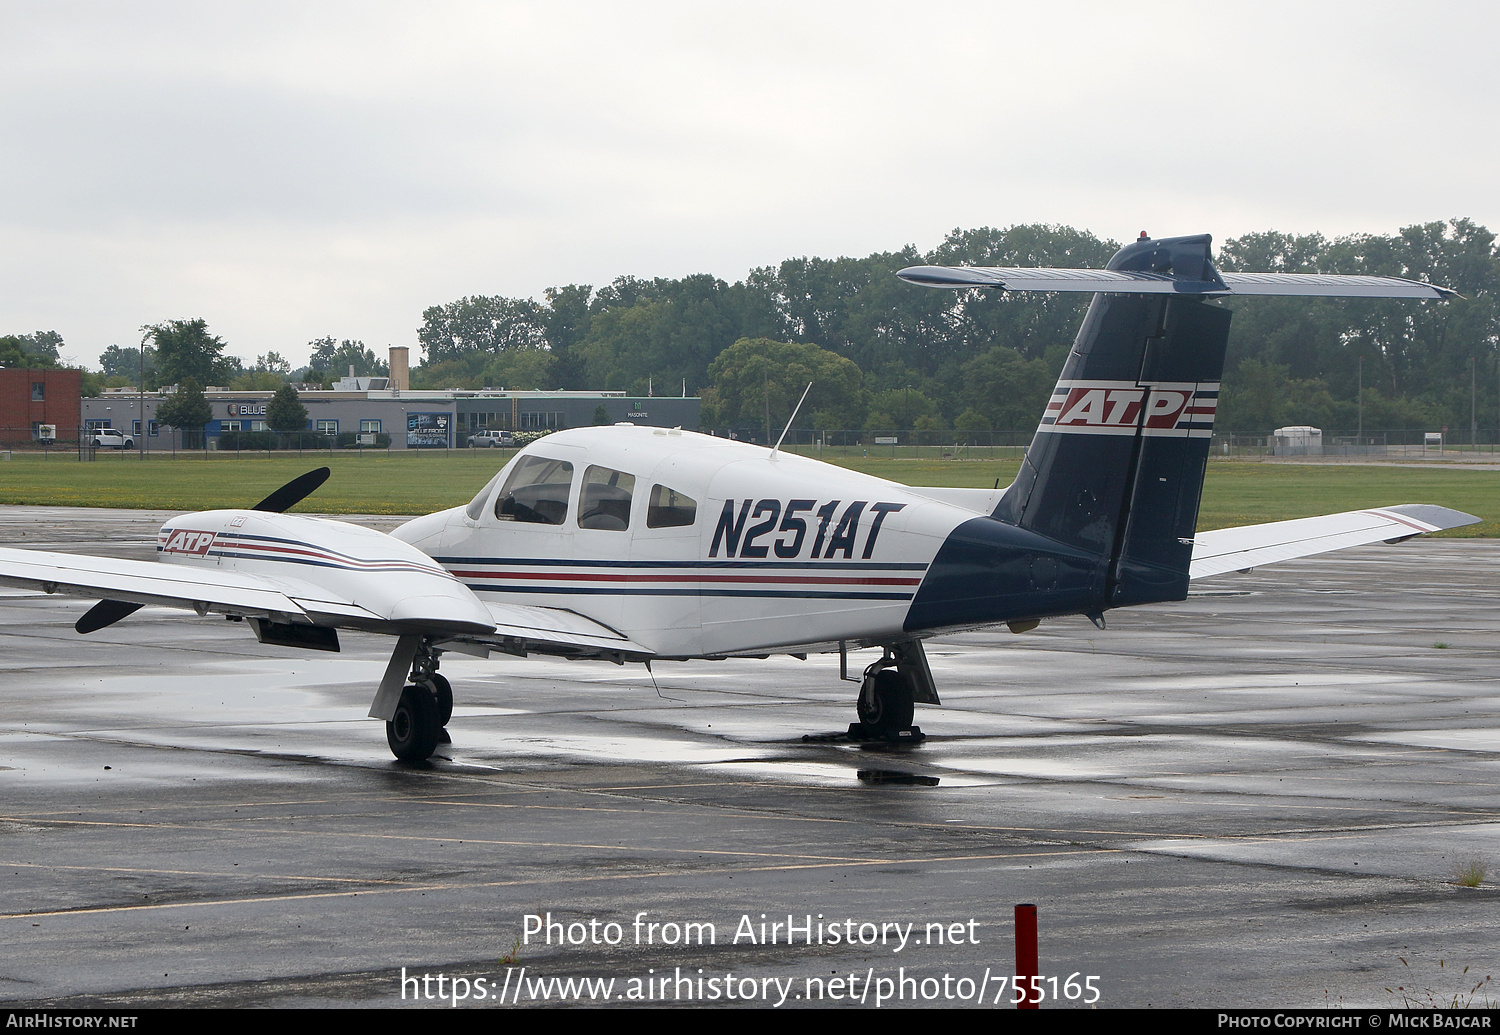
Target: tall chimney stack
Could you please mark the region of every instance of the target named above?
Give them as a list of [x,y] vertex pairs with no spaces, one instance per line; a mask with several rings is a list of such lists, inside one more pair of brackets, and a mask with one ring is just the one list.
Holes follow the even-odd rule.
[[409,351],[407,347],[391,346],[389,350],[389,389],[405,391],[409,385]]

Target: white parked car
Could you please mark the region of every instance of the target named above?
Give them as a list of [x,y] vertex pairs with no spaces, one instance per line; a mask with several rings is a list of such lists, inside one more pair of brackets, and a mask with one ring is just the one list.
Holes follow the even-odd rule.
[[96,448],[132,449],[136,446],[133,437],[115,429],[102,428],[94,429],[91,435],[91,445]]

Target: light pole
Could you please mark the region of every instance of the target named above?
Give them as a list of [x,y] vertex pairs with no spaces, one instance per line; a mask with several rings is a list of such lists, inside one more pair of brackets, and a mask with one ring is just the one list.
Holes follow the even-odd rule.
[[141,341],[140,377],[138,391],[139,413],[139,429],[136,443],[139,457],[143,462],[145,458],[145,447],[147,439],[147,426],[145,416],[144,398],[145,386],[145,358],[146,342],[150,337],[149,333],[144,335]]

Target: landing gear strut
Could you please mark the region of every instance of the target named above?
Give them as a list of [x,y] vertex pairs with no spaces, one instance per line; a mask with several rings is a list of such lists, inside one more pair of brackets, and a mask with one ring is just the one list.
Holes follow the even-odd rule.
[[940,704],[920,641],[913,640],[887,646],[881,659],[865,669],[856,706],[859,721],[850,725],[848,736],[856,740],[920,741],[923,737],[921,730],[913,725],[914,705],[919,700],[925,703]]
[[[402,637],[393,655],[380,691],[371,710],[372,716],[386,719],[387,742],[396,758],[407,762],[423,761],[432,755],[439,744],[450,741],[445,728],[451,718],[453,706],[452,690],[448,680],[437,672],[441,651],[434,647],[430,637]],[[398,688],[399,696],[392,709],[386,704]],[[410,667],[407,685],[401,686],[408,663]]]

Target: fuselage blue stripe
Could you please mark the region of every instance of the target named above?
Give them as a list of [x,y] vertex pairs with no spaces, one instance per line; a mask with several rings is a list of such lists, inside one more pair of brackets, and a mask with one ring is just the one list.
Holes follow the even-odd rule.
[[605,595],[703,597],[739,597],[909,601],[915,596],[913,592],[900,593],[799,590],[724,589],[695,587],[665,588],[575,587],[508,585],[499,587],[477,584],[465,584],[475,593],[509,594],[514,593],[555,595],[561,597],[580,595]]
[[924,562],[879,562],[820,560],[798,561],[767,561],[748,559],[670,561],[662,560],[575,560],[551,558],[522,558],[443,556],[433,559],[444,566],[463,565],[484,565],[514,567],[540,566],[555,567],[560,566],[584,568],[631,568],[654,569],[686,568],[825,569],[841,571],[856,570],[879,571],[924,571],[928,565]]

